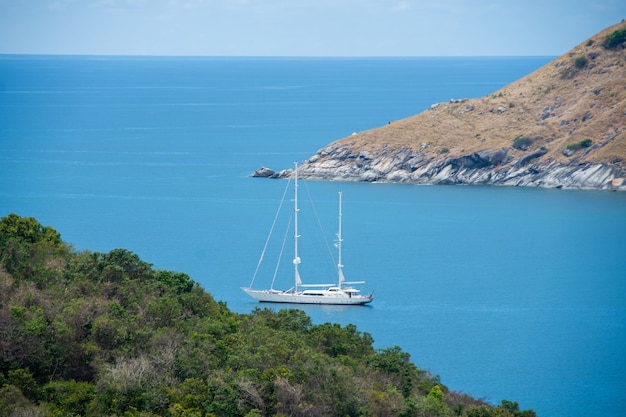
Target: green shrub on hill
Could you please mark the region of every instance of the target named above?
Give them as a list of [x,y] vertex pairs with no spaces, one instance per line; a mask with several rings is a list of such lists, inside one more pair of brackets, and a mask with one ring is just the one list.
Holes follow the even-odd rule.
[[516,149],[523,150],[527,150],[533,142],[533,139],[530,137],[519,135],[513,140],[512,147]]
[[626,41],[626,28],[624,29],[620,29],[616,30],[608,35],[605,40],[604,45],[606,49],[613,49],[622,44]]
[[276,312],[257,308],[249,314],[235,314],[223,303],[217,302],[185,273],[157,270],[126,249],[116,249],[107,253],[73,252],[54,229],[39,224],[35,219],[10,215],[0,219],[0,417],[16,415],[59,416],[243,416],[315,416],[504,415],[532,417],[532,410],[520,415],[515,403],[494,407],[461,394],[450,392],[437,378],[411,364],[409,355],[398,347],[375,350],[372,337],[352,325],[344,326],[328,323],[315,326],[302,310],[287,309]]
[[584,68],[587,64],[588,60],[586,56],[580,56],[576,58],[574,62],[575,63],[575,67],[579,69]]
[[579,142],[574,143],[570,143],[566,146],[568,150],[575,151],[582,148],[586,148],[592,145],[592,140],[588,138],[583,140]]

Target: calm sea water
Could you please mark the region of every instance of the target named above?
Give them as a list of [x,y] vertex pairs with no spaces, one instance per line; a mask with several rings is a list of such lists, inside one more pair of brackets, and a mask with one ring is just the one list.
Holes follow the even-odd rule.
[[[156,267],[186,272],[236,312],[247,313],[258,305],[238,288],[249,285],[286,182],[248,178],[249,173],[263,165],[280,170],[307,158],[331,141],[420,112],[436,102],[486,95],[551,61],[549,57],[368,59],[152,58],[0,56],[0,216],[15,212],[54,227],[78,250],[108,251],[120,247],[131,249]],[[372,334],[378,347],[401,346],[417,365],[441,376],[447,387],[495,402],[508,398],[545,416],[622,416],[626,407],[626,200],[624,193],[480,187],[445,187],[372,184],[305,182],[331,240],[336,227],[337,191],[344,192],[344,262],[347,279],[367,279],[366,290],[375,290],[377,298],[369,307],[304,307],[316,322],[352,323]],[[310,268],[321,261],[322,252],[303,253],[303,275],[311,281],[328,281]],[[269,285],[269,276],[256,276],[255,287]],[[332,266],[326,260],[321,273],[332,275]]]

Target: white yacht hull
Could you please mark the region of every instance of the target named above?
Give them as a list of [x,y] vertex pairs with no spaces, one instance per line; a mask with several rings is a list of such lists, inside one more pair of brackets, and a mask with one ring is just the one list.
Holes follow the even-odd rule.
[[302,304],[337,305],[361,305],[369,303],[375,299],[373,295],[366,296],[347,292],[322,290],[316,291],[286,292],[271,290],[255,290],[248,288],[242,288],[249,296],[261,302],[285,303]]

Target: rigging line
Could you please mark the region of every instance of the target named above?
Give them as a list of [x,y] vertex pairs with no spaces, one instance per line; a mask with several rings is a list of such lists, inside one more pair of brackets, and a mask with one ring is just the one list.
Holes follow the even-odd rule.
[[291,229],[291,225],[293,218],[293,212],[290,216],[285,233],[283,240],[283,241],[279,255],[276,265],[270,288],[271,289],[273,289],[275,280],[277,276],[280,264],[289,233],[290,229]]
[[301,181],[304,183],[304,187],[307,193],[308,200],[315,218],[318,227],[323,238],[323,240],[329,255],[329,259],[332,261],[333,267],[335,272],[337,272],[337,264],[338,264],[333,253],[335,252],[332,249],[320,219],[309,190],[307,186],[305,181]]
[[252,286],[258,273],[260,266],[262,262],[271,238],[275,226],[287,194],[291,180],[291,177],[290,177],[284,190],[278,209],[276,213],[263,249],[256,267],[252,280],[250,284],[250,289]]

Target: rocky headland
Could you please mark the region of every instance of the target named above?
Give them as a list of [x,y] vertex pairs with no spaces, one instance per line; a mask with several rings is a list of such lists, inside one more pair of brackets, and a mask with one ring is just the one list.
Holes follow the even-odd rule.
[[[428,184],[479,184],[560,188],[626,190],[626,23],[622,21],[590,38],[538,70],[485,97],[468,99],[452,99],[447,102],[434,104],[422,113],[378,128],[356,133],[328,145],[299,166],[299,176],[306,179],[332,181],[350,181]],[[283,178],[291,175],[291,168],[276,172],[268,168],[262,168],[251,175],[262,177]]]

